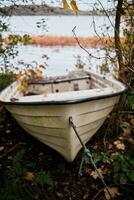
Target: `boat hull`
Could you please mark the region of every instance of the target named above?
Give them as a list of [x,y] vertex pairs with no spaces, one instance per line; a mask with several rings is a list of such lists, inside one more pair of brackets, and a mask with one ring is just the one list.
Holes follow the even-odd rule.
[[81,145],[78,139],[73,130],[70,126],[69,121],[69,117],[72,117],[77,130],[81,138],[84,143],[88,142],[90,139],[97,131],[101,126],[108,115],[112,110],[114,105],[118,102],[120,96],[114,96],[116,97],[111,97],[103,99],[93,100],[74,104],[54,105],[31,105],[33,104],[27,105],[20,104],[12,105],[6,105],[6,108],[11,112],[13,116],[22,127],[30,134],[45,144],[49,146],[57,151],[68,161],[73,161],[81,148]]

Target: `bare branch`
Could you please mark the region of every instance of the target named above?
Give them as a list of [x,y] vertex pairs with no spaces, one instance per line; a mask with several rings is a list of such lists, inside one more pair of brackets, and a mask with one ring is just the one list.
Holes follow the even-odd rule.
[[132,68],[128,67],[128,69],[134,73],[134,70]]
[[94,56],[90,53],[89,52],[87,49],[82,46],[75,32],[76,28],[76,25],[72,30],[72,31],[77,42],[80,48],[84,50],[89,56],[90,57],[95,58],[101,60],[99,59],[104,59],[106,57],[98,57]]
[[114,28],[114,26],[106,10],[100,0],[97,0],[98,2],[101,6],[106,15],[107,16],[112,27]]

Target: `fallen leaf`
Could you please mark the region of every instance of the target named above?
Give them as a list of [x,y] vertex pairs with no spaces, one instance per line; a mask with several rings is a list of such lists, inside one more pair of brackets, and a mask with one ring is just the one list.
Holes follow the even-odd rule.
[[132,138],[130,138],[128,139],[130,143],[134,144],[134,139]]
[[19,100],[16,98],[10,98],[10,99],[11,102],[15,102]]
[[47,97],[48,95],[49,94],[45,93],[44,92],[43,97]]
[[134,119],[133,117],[130,121],[131,124],[134,125]]
[[89,192],[86,192],[83,197],[83,200],[84,200],[88,199],[89,195]]
[[[110,200],[118,196],[121,194],[119,192],[117,187],[108,187],[108,191],[107,190],[106,188],[104,189],[105,196],[107,200]],[[111,196],[110,196],[111,193]],[[109,193],[108,192],[109,191]],[[110,194],[109,193],[110,193]]]
[[92,148],[95,150],[99,147],[96,145]]
[[107,169],[106,165],[102,165],[101,168],[101,173],[103,174],[107,174],[108,172],[108,167]]
[[25,179],[28,181],[32,182],[34,177],[34,176],[33,172],[30,172],[30,171],[26,173]]
[[115,140],[117,141],[114,141],[115,146],[116,145],[121,143],[121,141],[119,140]]
[[63,196],[63,194],[59,192],[56,192],[56,195],[60,198],[64,197]]
[[[95,179],[97,179],[99,176],[96,170],[95,170],[91,172],[90,175],[91,176]],[[101,176],[102,176],[102,171],[99,167],[98,170]]]
[[0,151],[3,151],[4,150],[4,146],[1,146],[0,149]]
[[131,131],[129,127],[124,128],[122,129],[123,131],[123,136],[128,136],[129,135]]
[[85,167],[84,171],[86,171],[84,172],[90,175],[92,171],[92,169],[88,167]]
[[124,143],[119,140],[117,140],[114,142],[114,146],[115,145],[117,149],[121,150],[125,150],[125,146]]
[[6,168],[9,169],[12,167],[8,165],[7,164]]
[[11,132],[11,130],[7,130],[5,131],[7,134]]
[[108,149],[112,149],[113,145],[111,144],[109,144],[108,147]]
[[12,156],[8,156],[8,158],[6,159],[11,160],[12,158]]
[[37,155],[39,156],[43,156],[44,154],[45,153],[41,152]]
[[121,144],[117,144],[116,147],[117,149],[121,150],[125,150],[125,146],[124,143],[119,143]]
[[121,136],[117,138],[119,138],[119,140],[123,140],[125,139]]

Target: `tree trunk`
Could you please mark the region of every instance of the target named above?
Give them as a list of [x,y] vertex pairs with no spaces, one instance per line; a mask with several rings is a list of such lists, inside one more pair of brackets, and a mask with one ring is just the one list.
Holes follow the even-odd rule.
[[122,49],[120,39],[120,23],[121,19],[122,11],[123,0],[118,0],[118,2],[116,10],[115,25],[115,30],[114,32],[115,36],[114,34],[115,40],[115,49],[118,61],[119,67],[119,71],[121,70],[123,66],[123,62]]

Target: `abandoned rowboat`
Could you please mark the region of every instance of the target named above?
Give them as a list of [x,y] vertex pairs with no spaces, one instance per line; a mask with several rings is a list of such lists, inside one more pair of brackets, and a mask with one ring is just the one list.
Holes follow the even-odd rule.
[[108,115],[112,110],[114,106],[118,101],[120,96],[126,89],[124,85],[118,81],[114,80],[109,80],[104,77],[90,72],[79,70],[73,71],[66,76],[50,78],[47,78],[44,80],[33,81],[29,82],[25,95],[19,90],[19,86],[20,82],[18,81],[15,82],[2,91],[0,95],[0,100],[5,106],[7,110],[11,112],[13,116],[22,127],[30,134],[35,137],[42,142],[59,152],[65,159],[69,161],[73,161],[81,147],[80,143],[69,123],[69,118],[72,117],[73,121],[80,136],[83,142],[84,143],[88,142],[90,138],[94,135],[101,126]]

